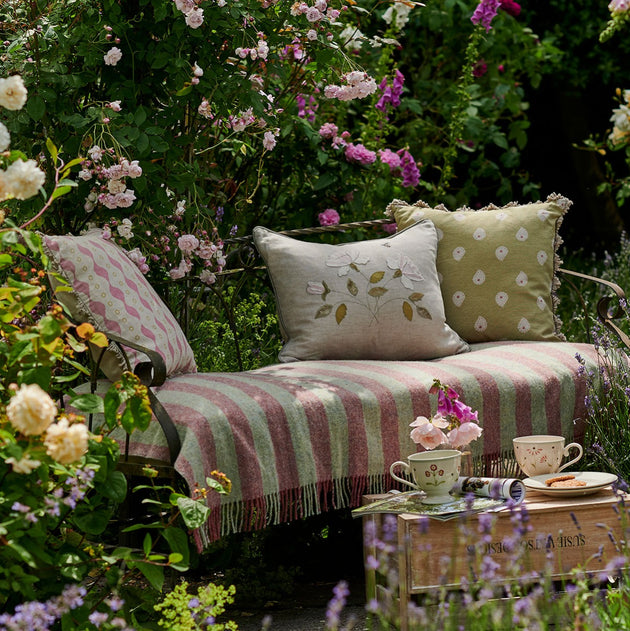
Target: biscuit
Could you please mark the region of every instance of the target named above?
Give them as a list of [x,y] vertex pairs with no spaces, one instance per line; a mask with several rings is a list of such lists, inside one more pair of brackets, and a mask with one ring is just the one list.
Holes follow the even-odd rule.
[[548,486],[552,486],[553,485],[557,482],[561,482],[571,480],[572,480],[576,477],[573,475],[561,475],[555,477],[549,478],[545,480],[545,484]]
[[581,480],[569,479],[571,480],[565,480],[553,482],[550,486],[550,488],[560,488],[581,487],[586,486],[587,483],[585,481]]

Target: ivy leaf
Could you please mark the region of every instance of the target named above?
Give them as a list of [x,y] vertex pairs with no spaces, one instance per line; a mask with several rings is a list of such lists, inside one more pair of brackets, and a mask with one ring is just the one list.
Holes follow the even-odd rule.
[[356,284],[353,280],[349,279],[348,278],[347,284],[347,288],[349,292],[352,296],[356,296],[358,293],[358,288]]
[[369,282],[373,284],[375,284],[384,279],[385,273],[384,271],[378,271],[373,273],[370,277]]
[[433,318],[432,317],[430,313],[426,308],[416,305],[416,311],[420,317],[431,320]]
[[317,319],[325,317],[329,315],[332,311],[332,306],[330,305],[323,305],[317,312],[315,316],[315,319]]
[[412,321],[413,317],[413,309],[410,303],[406,301],[403,301],[402,308],[403,314],[408,321]]
[[347,314],[347,307],[344,303],[340,304],[336,311],[335,316],[338,325],[339,324],[340,324],[346,316]]
[[368,292],[369,295],[373,297],[381,297],[386,294],[389,290],[383,287],[372,287]]

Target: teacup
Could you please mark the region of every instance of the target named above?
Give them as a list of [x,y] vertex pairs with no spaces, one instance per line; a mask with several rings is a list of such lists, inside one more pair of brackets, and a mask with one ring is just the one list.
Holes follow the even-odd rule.
[[[396,461],[390,467],[390,474],[396,480],[414,489],[424,491],[426,495],[422,502],[428,504],[442,504],[453,500],[449,493],[459,477],[461,466],[461,451],[449,449],[441,450],[414,453],[407,458],[408,462]],[[411,476],[413,482],[398,476],[393,472],[400,467],[406,474]]]
[[[565,437],[553,435],[532,435],[514,438],[513,444],[516,460],[523,473],[529,477],[560,472],[580,460],[583,454],[583,449],[581,445],[574,442],[565,446]],[[562,465],[563,458],[568,457],[572,448],[578,450],[578,456]]]

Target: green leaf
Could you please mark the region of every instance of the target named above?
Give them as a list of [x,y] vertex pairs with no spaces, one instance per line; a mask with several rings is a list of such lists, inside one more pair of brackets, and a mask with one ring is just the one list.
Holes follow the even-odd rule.
[[78,583],[84,578],[85,573],[87,570],[87,566],[83,563],[83,559],[77,553],[68,553],[60,555],[58,562],[58,567],[61,575]]
[[73,187],[67,186],[62,186],[55,189],[52,194],[52,199],[56,199],[70,192],[72,188]]
[[38,95],[33,95],[28,98],[26,105],[26,110],[29,115],[34,121],[38,121],[42,119],[45,113],[46,109],[45,101]]
[[58,151],[56,147],[50,138],[46,138],[46,145],[47,149],[51,156],[53,164],[56,164],[58,156]]
[[79,410],[88,414],[98,414],[104,412],[104,403],[102,398],[96,394],[82,394],[70,400],[70,405]]
[[141,561],[137,561],[135,562],[130,562],[129,567],[138,569],[156,591],[161,592],[164,584],[164,567]]
[[37,327],[42,337],[43,342],[46,344],[50,343],[61,336],[62,333],[61,326],[55,317],[46,315],[40,319]]
[[315,316],[315,319],[317,319],[325,317],[329,315],[332,311],[332,305],[323,305],[323,306],[319,308]]
[[127,481],[125,476],[122,472],[114,470],[110,472],[104,485],[100,488],[100,492],[106,497],[119,504],[123,502],[127,495]]
[[122,396],[115,386],[111,386],[105,395],[104,400],[104,410],[105,420],[109,428],[114,428],[117,424],[117,418],[118,410],[122,402]]
[[384,271],[378,271],[373,273],[370,277],[369,282],[373,284],[375,284],[384,279],[385,273]]
[[162,534],[164,538],[168,543],[172,554],[177,554],[181,557],[177,562],[179,571],[184,571],[188,568],[190,560],[190,553],[189,538],[185,531],[180,528],[174,527],[169,527],[164,530]]
[[143,549],[145,556],[149,556],[151,552],[152,548],[152,539],[150,533],[147,532],[144,538],[143,543]]
[[81,511],[78,507],[73,516],[73,520],[77,527],[89,535],[98,535],[104,532],[114,511],[102,508],[96,510],[91,507],[85,505],[81,505]]
[[424,294],[420,292],[416,292],[412,294],[411,294],[408,299],[413,302],[417,302],[421,301],[424,297]]
[[356,296],[358,293],[358,288],[356,284],[352,279],[348,279],[347,284],[347,288],[349,292],[352,296]]
[[209,507],[199,500],[194,500],[188,497],[180,497],[177,501],[177,506],[187,527],[191,529],[195,529],[201,527],[208,519],[210,512]]

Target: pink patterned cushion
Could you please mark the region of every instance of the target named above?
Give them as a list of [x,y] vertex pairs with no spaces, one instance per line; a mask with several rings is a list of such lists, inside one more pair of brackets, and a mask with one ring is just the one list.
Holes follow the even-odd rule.
[[[114,243],[102,238],[101,230],[93,230],[81,236],[54,236],[42,235],[44,250],[51,262],[52,271],[61,275],[70,285],[72,292],[58,292],[57,299],[68,308],[73,318],[79,321],[88,321],[105,333],[109,332],[159,353],[165,361],[167,375],[196,372],[196,366],[192,350],[180,326],[170,311],[125,252]],[[109,379],[117,380],[125,366],[123,358],[111,350],[101,366]],[[125,347],[132,369],[139,361],[146,361],[146,355]]]

